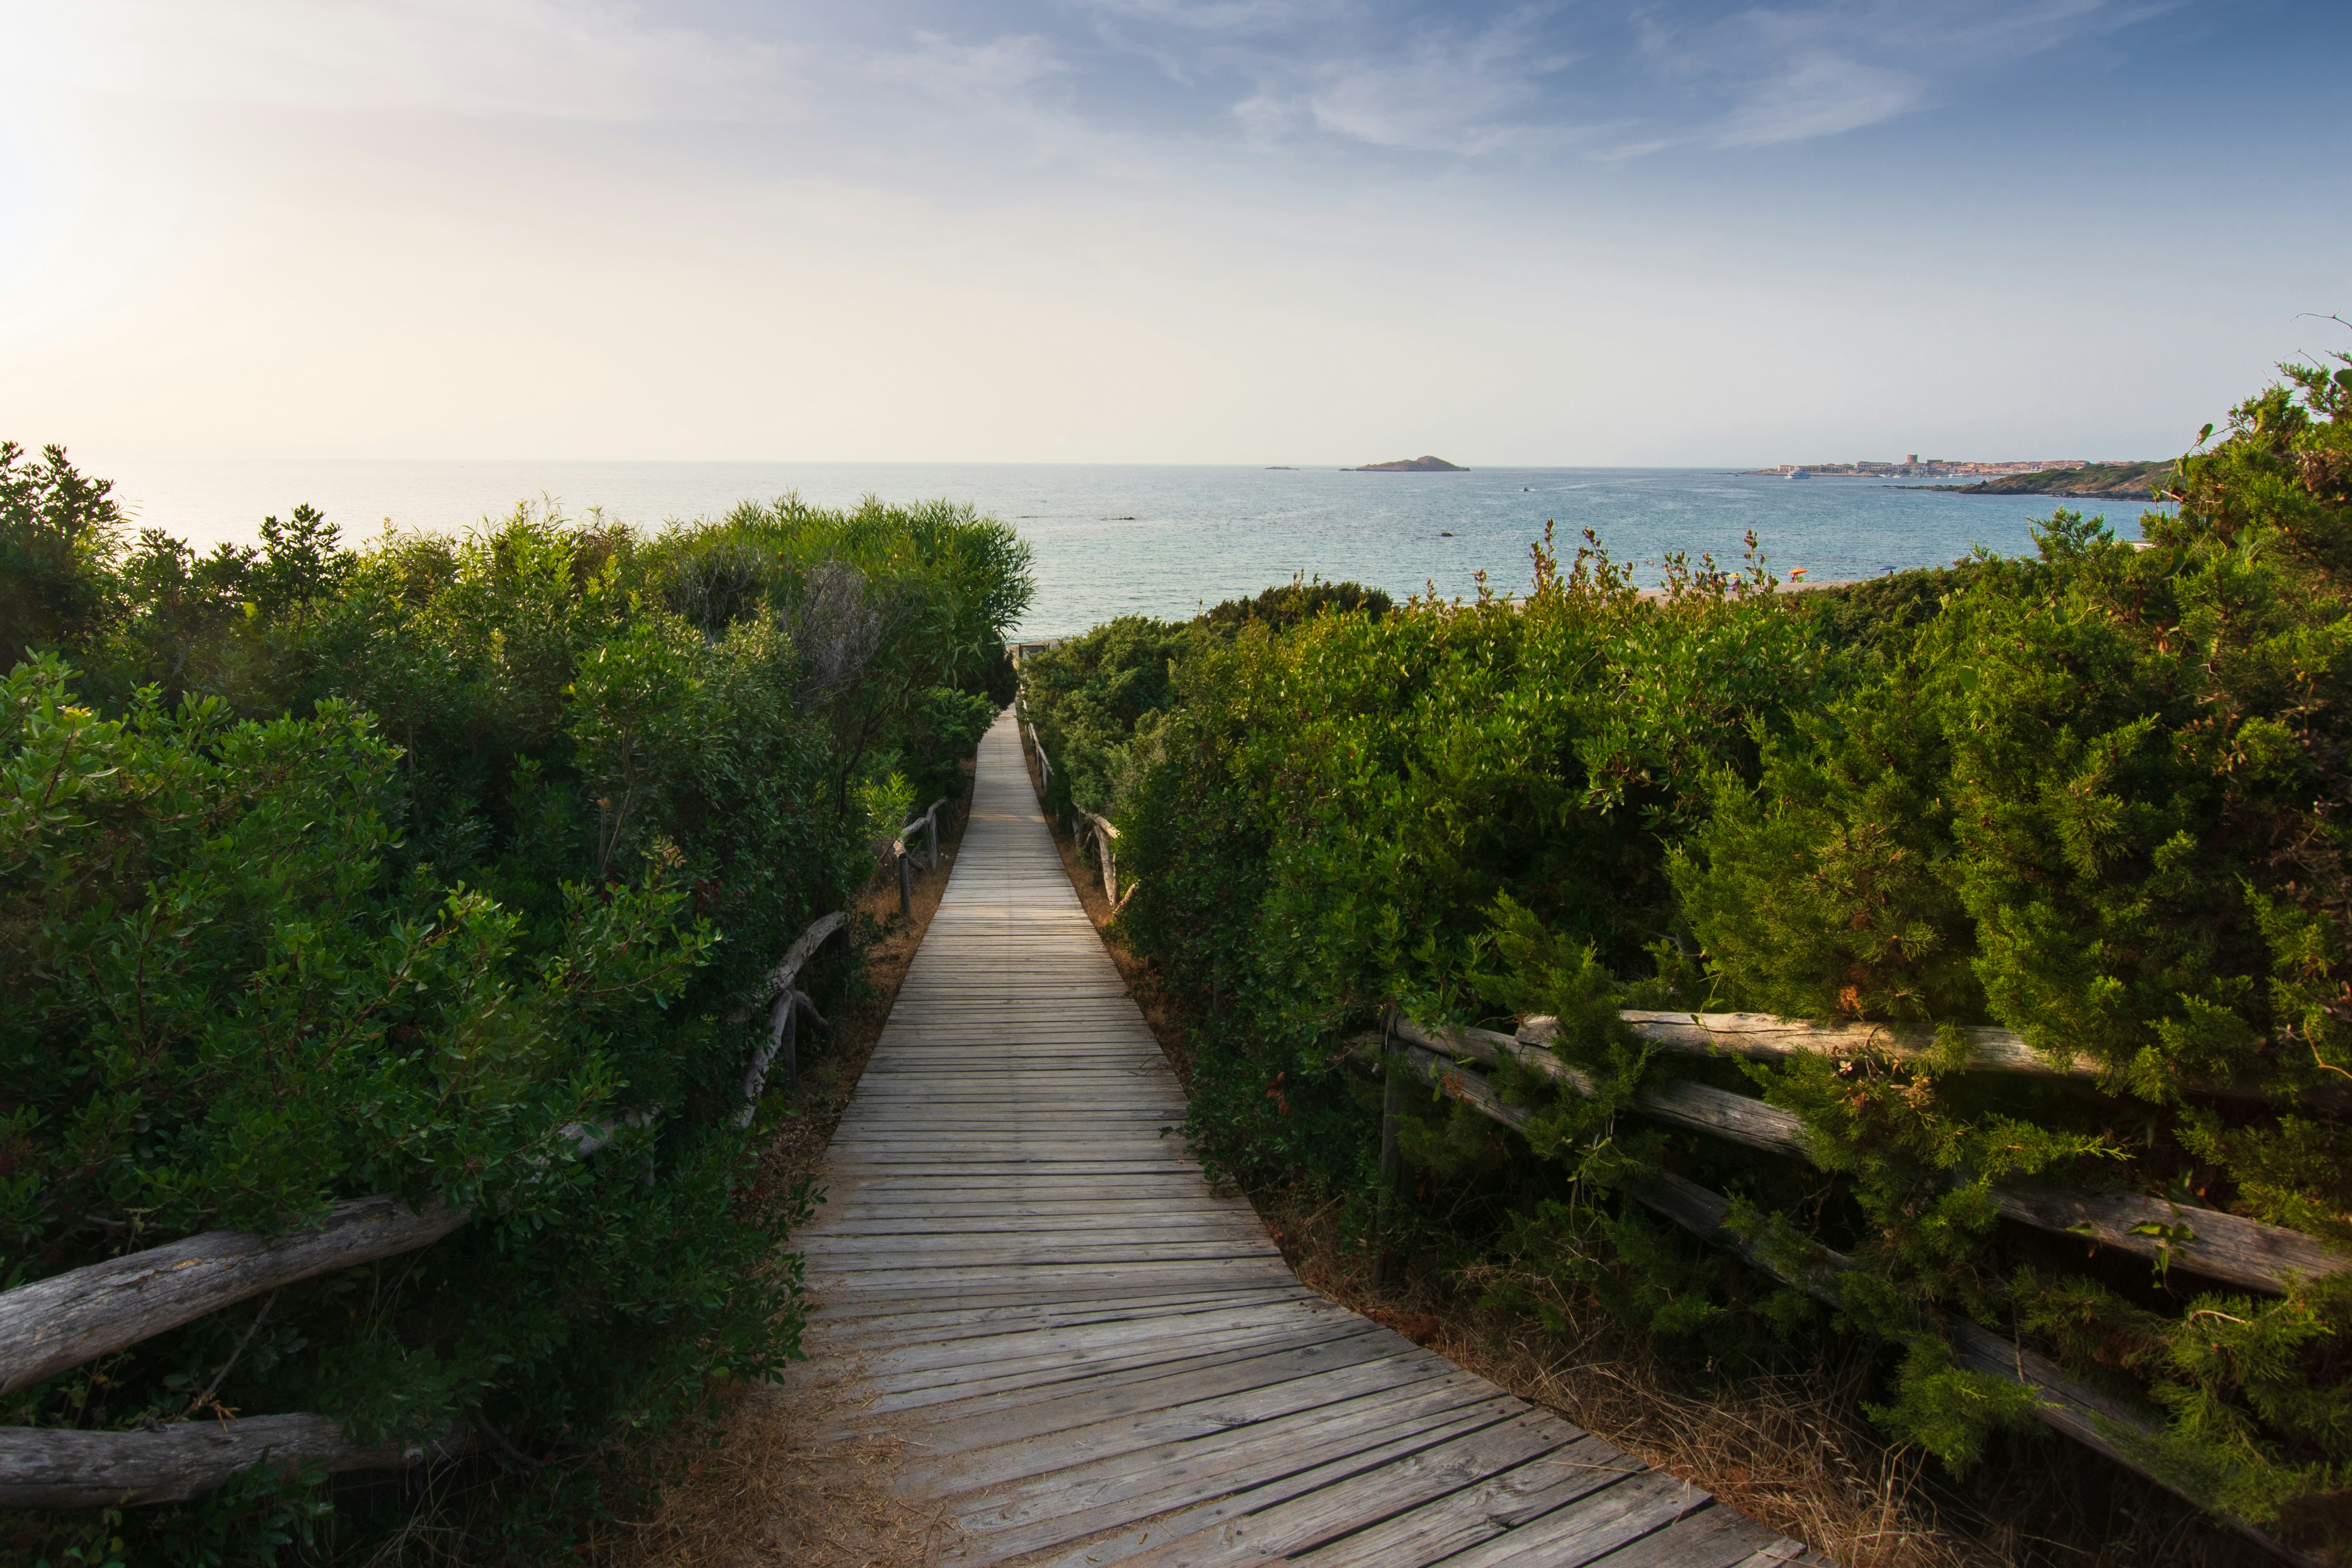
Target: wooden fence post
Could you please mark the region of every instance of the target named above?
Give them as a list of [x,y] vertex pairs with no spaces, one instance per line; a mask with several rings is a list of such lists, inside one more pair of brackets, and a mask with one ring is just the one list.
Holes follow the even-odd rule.
[[785,1089],[788,1097],[797,1094],[797,1044],[798,994],[794,988],[789,987],[777,998],[776,1006],[782,1010],[782,1030],[778,1051],[782,1062]]
[[902,916],[910,918],[912,906],[913,872],[911,859],[902,840],[898,847],[898,876]]
[[1377,1207],[1374,1286],[1383,1289],[1394,1284],[1400,1269],[1392,1238],[1405,1169],[1400,1144],[1400,1125],[1402,1110],[1405,1075],[1402,1058],[1393,1050],[1398,1009],[1391,1005],[1384,1023],[1382,1058],[1383,1095],[1380,1155],[1380,1190]]

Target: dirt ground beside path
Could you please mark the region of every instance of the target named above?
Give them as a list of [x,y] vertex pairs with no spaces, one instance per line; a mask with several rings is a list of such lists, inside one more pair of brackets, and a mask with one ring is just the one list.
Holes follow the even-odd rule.
[[[643,1462],[657,1501],[643,1520],[608,1524],[582,1551],[583,1561],[607,1568],[928,1568],[954,1537],[941,1511],[912,1509],[892,1490],[903,1445],[885,1433],[836,1439],[866,1402],[856,1367],[819,1357],[792,1366],[782,1382],[738,1390],[715,1425],[679,1432],[655,1445]],[[803,1032],[801,1086],[763,1158],[759,1189],[777,1194],[821,1175],[824,1154],[943,894],[963,837],[971,796],[969,788],[952,820],[942,824],[940,866],[917,877],[911,918],[900,918],[895,869],[879,876],[854,907],[860,929],[878,933],[866,948],[866,993],[835,1020],[835,1032]]]

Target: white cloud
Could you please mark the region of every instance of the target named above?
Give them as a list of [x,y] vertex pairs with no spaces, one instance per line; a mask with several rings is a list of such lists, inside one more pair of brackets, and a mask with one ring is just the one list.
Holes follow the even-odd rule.
[[1678,13],[1653,5],[1634,17],[1638,54],[1663,79],[1732,103],[1728,110],[1700,117],[1694,127],[1701,140],[1717,147],[1758,147],[1849,132],[1906,114],[1935,100],[1940,86],[1970,72],[2007,64],[2089,35],[2117,30],[2174,7],[2183,0],[2029,0],[2003,5],[1977,0],[1831,0],[1825,4],[1744,9],[1708,22],[1690,22]]
[[1171,25],[1208,34],[1253,34],[1276,31],[1308,22],[1332,18],[1345,12],[1344,0],[1086,0],[1090,9],[1102,14],[1129,20]]
[[1307,68],[1306,85],[1287,89],[1265,86],[1234,108],[1244,125],[1263,137],[1307,125],[1377,147],[1474,155],[1549,147],[1585,134],[1587,128],[1559,122],[1546,110],[1546,81],[1575,64],[1575,55],[1547,44],[1539,26],[1556,7],[1528,5],[1466,37],[1448,29],[1428,30],[1391,52],[1323,60]]
[[861,71],[872,80],[908,88],[936,102],[965,109],[1031,106],[1041,85],[1066,76],[1069,68],[1050,39],[1034,36],[1009,36],[971,43],[929,32],[917,35],[914,49],[865,57]]
[[1745,102],[1724,121],[1715,140],[1723,146],[1759,146],[1842,133],[1890,119],[1916,106],[1924,96],[1927,82],[1914,72],[1876,67],[1826,53],[1791,60],[1777,74],[1749,90]]

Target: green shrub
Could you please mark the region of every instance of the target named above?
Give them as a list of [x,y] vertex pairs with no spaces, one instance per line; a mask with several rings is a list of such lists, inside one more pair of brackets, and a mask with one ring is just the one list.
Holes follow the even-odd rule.
[[[1507,1069],[1496,1085],[1531,1118],[1520,1148],[1443,1104],[1412,1108],[1403,1136],[1423,1194],[1411,1240],[1442,1267],[1494,1255],[1580,1282],[1713,1367],[1737,1353],[1770,1364],[1816,1308],[1597,1198],[1622,1173],[1663,1164],[1732,1194],[1734,1226],[1794,1259],[1845,1252],[1841,1322],[1888,1345],[1886,1426],[1963,1470],[2027,1416],[2014,1386],[1955,1367],[1937,1325],[1955,1311],[2012,1332],[2165,1419],[2143,1459],[2196,1498],[2317,1546],[2352,1537],[2352,1325],[2343,1278],[2257,1300],[1999,1222],[1991,1183],[2021,1176],[2159,1196],[2352,1243],[2352,1182],[2340,1117],[2352,1073],[2345,947],[2352,492],[2352,372],[2288,367],[2288,381],[2234,410],[2224,439],[2182,461],[2176,516],[2150,513],[2139,546],[2064,510],[2042,525],[2039,553],[1783,596],[1762,570],[1671,562],[1665,592],[1643,597],[1591,540],[1565,567],[1543,548],[1526,599],[1216,618],[1190,627],[1118,623],[1030,664],[1028,699],[1076,799],[1110,803],[1137,891],[1122,925],[1192,1014],[1192,1131],[1221,1173],[1342,1196],[1360,1228],[1375,1210],[1373,1100],[1334,1063],[1384,1002],[1467,1023],[1544,1011],[1564,1019],[1558,1052],[1597,1087],[1590,1100]],[[1955,1037],[1927,1062],[1801,1060],[1786,1068],[1643,1056],[1612,1016],[1619,1006],[1758,1009],[1801,1016],[2013,1026],[2049,1058],[2095,1068],[2095,1087],[1970,1072]],[[1801,1115],[1827,1174],[1618,1115],[1637,1086],[1675,1076],[1759,1095]]]
[[[319,1410],[362,1436],[478,1429],[502,1455],[562,1459],[520,1493],[511,1529],[560,1535],[595,1498],[595,1453],[687,1414],[717,1378],[767,1375],[798,1352],[798,1263],[782,1247],[807,1194],[751,1194],[758,1133],[731,1126],[753,1028],[741,1004],[813,918],[854,898],[875,866],[862,801],[892,777],[950,781],[992,709],[983,692],[1027,593],[1026,553],[1009,530],[950,506],[827,512],[791,499],[646,537],[529,509],[463,540],[396,532],[354,553],[308,508],[264,525],[262,547],[199,557],[153,530],[119,550],[102,489],[63,463],[21,471],[9,447],[6,526],[32,542],[0,561],[0,595],[42,650],[0,684],[0,955],[10,1001],[0,1034],[0,1223],[10,1286],[219,1225],[285,1231],[341,1199],[384,1192],[468,1210],[471,1223],[425,1251],[289,1288],[7,1396],[9,1422],[115,1429],[186,1415]],[[256,1554],[293,1529],[366,1534],[369,1519],[325,1520],[304,1477],[280,1474],[122,1521],[142,1560],[212,1561]],[[828,955],[804,984],[845,985],[853,962]],[[583,1157],[581,1128],[613,1136]]]
[[[2352,1393],[2341,1345],[2351,1326],[2341,1285],[2296,1289],[2279,1301],[2198,1295],[2175,1320],[2122,1280],[2069,1276],[2005,1243],[1976,1194],[1989,1176],[2039,1169],[2186,1202],[2227,1209],[2341,1242],[2352,1237],[2352,1183],[2336,1114],[2352,1062],[2342,1024],[2343,792],[2352,630],[2347,598],[2351,381],[2291,368],[2300,396],[2278,387],[2239,408],[2221,446],[2187,460],[2179,517],[2150,517],[2143,551],[2063,510],[2043,528],[2040,560],[1985,563],[1884,668],[1769,753],[1756,786],[1723,780],[1714,816],[1675,861],[1676,881],[1725,1004],[1801,1014],[2009,1025],[2054,1062],[2087,1061],[2114,1100],[2086,1106],[1919,1072],[1864,1088],[1819,1066],[1774,1076],[1768,1096],[1801,1111],[1854,1184],[1858,1275],[1912,1305],[1945,1300],[2041,1329],[2085,1372],[2126,1373],[2173,1417],[2157,1464],[2203,1494],[2263,1521],[2307,1513],[2352,1476]],[[1953,1413],[1907,1383],[1889,1419],[1916,1438]],[[1946,1194],[1951,1171],[1975,1179]]]

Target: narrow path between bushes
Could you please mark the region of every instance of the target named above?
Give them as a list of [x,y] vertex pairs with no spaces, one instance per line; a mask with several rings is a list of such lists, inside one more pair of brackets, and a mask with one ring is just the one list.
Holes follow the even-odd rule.
[[1183,1096],[1063,871],[1007,716],[982,742],[972,814],[947,889],[830,1148],[825,1205],[800,1237],[816,1303],[811,1355],[859,1368],[864,1405],[842,1439],[887,1428],[907,1455],[892,1482],[905,1500],[945,1518],[947,1563],[1171,1565],[1302,1558],[1318,1564],[1594,1564],[1603,1568],[1743,1568],[1821,1560],[1730,1508],[1300,1286],[1245,1202],[1214,1194],[1179,1140]]

